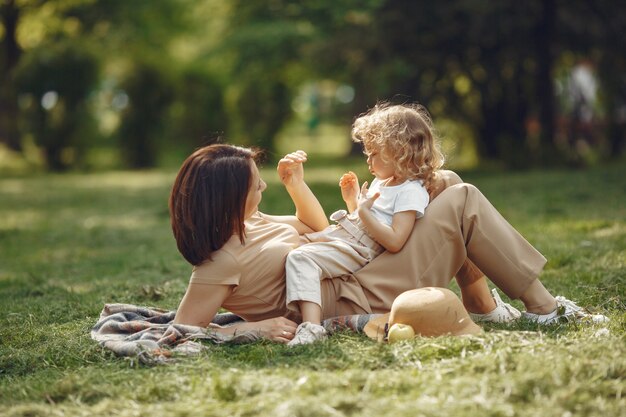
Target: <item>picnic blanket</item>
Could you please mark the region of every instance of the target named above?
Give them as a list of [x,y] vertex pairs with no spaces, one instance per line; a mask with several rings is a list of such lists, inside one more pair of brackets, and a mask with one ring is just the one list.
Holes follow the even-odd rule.
[[[173,323],[176,311],[125,304],[105,304],[98,321],[91,330],[91,338],[119,356],[137,358],[141,363],[150,364],[166,362],[172,359],[175,354],[191,355],[200,353],[209,347],[205,342],[217,344],[228,343],[240,344],[253,342],[261,338],[260,332],[254,331],[236,332],[232,335],[224,335],[217,332],[211,325],[206,328]],[[362,332],[368,321],[381,315],[373,314],[342,316],[325,320],[322,324],[329,333],[344,330]],[[212,321],[212,325],[229,326],[244,320],[232,313],[218,313]]]

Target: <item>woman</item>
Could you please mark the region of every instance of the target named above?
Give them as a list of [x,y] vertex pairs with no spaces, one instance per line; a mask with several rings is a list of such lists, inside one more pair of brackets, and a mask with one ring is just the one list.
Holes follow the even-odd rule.
[[[170,198],[171,222],[179,250],[194,267],[189,285],[177,311],[175,322],[206,327],[217,312],[222,307],[244,318],[246,322],[216,330],[225,334],[247,330],[256,330],[265,338],[285,344],[292,339],[299,319],[285,308],[284,260],[288,252],[300,244],[300,235],[324,229],[329,224],[320,204],[304,181],[303,166],[307,155],[300,151],[285,156],[278,164],[278,173],[295,205],[296,216],[270,216],[257,211],[266,185],[260,177],[253,150],[222,144],[197,149],[183,164],[176,179]],[[491,296],[481,283],[483,274],[467,259],[472,261],[491,278],[493,282],[512,298],[520,298],[526,306],[527,317],[546,323],[568,316],[581,315],[580,309],[568,300],[554,298],[536,278],[546,260],[508,224],[476,188],[468,184],[449,185],[461,181],[451,172],[442,172],[438,189],[445,189],[431,203],[423,219],[417,222],[406,246],[397,254],[384,253],[356,274],[322,282],[323,318],[341,315],[388,312],[394,297],[406,290],[427,286],[446,287],[454,274],[464,276],[459,281],[463,296],[473,293],[479,299]],[[557,302],[566,309],[556,310]]]

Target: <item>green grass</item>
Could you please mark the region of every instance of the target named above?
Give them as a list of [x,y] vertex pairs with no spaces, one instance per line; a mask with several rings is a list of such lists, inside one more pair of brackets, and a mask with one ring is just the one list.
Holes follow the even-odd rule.
[[[555,293],[562,294],[612,318],[607,334],[594,328],[571,325],[545,329],[522,322],[509,326],[485,326],[487,332],[477,337],[421,339],[390,345],[378,344],[359,335],[342,333],[316,345],[292,349],[265,341],[243,346],[212,346],[199,357],[181,358],[167,366],[145,367],[132,360],[118,358],[89,339],[89,332],[105,302],[119,302],[175,308],[184,291],[191,269],[177,252],[168,224],[167,197],[175,171],[161,171],[29,176],[0,179],[0,415],[17,416],[61,415],[286,416],[624,416],[626,363],[624,297],[626,270],[626,180],[622,166],[612,166],[584,171],[541,171],[526,173],[462,173],[465,179],[476,184],[521,233],[550,259],[541,280]],[[329,211],[341,205],[336,179],[346,167],[366,174],[361,161],[311,161],[307,178]],[[262,172],[269,185],[261,208],[267,212],[286,213],[292,210],[286,194],[278,184],[272,168]]]

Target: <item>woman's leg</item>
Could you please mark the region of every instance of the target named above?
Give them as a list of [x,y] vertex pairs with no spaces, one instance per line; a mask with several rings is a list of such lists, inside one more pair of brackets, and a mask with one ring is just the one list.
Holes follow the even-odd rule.
[[543,285],[538,279],[533,282],[519,298],[525,305],[527,312],[538,314],[546,314],[554,311],[557,307],[556,300]]
[[[491,295],[486,278],[480,270],[467,259],[463,266],[456,275],[455,278],[461,291],[461,296],[463,304],[467,311],[471,313],[486,314],[492,311],[497,307],[495,301]],[[481,274],[477,277],[473,276],[464,269],[468,268],[471,272],[472,267]]]
[[592,315],[564,297],[553,297],[537,279],[546,262],[545,258],[510,225],[476,187],[469,184],[457,184],[446,189],[430,204],[424,217],[417,221],[405,247],[396,254],[384,253],[354,275],[370,303],[371,310],[375,313],[388,311],[395,297],[406,290],[428,286],[447,287],[452,276],[458,272],[468,258],[512,299],[520,299],[525,305],[527,319],[543,324],[553,324],[565,320],[570,320],[600,323],[607,322],[608,318],[600,314]]
[[519,299],[524,303],[526,310],[525,318],[544,324],[557,323],[563,319],[599,323],[607,322],[608,318],[600,314],[592,315],[564,297],[553,297],[537,278],[546,262],[545,258],[537,251],[511,226],[476,188],[470,185],[464,184],[454,186],[462,189],[466,194],[459,225],[464,239],[468,258],[511,298]]
[[[475,186],[468,184],[458,184],[449,187],[431,202],[424,217],[417,222],[405,248],[396,254],[384,253],[354,275],[361,284],[368,299],[373,312],[383,312],[389,309],[396,296],[406,290],[428,286],[447,287],[451,278],[459,271],[468,258],[503,291],[512,299],[521,298],[530,289],[546,262],[545,258],[528,243],[497,211]],[[541,298],[531,292],[528,298],[521,300],[528,304],[529,311],[536,311],[532,303]]]
[[514,321],[521,317],[521,312],[511,305],[503,301],[496,290],[490,291],[487,283],[487,279],[479,268],[474,265],[468,258],[455,276],[459,286],[464,306],[469,313],[473,321],[477,322],[493,322],[504,323]]
[[482,194],[479,190],[469,184],[454,186],[462,189],[465,199],[459,219],[459,224],[466,248],[468,258],[511,298],[520,298],[528,311],[542,314],[553,310],[556,306],[556,301],[536,278],[545,264],[545,258],[526,241],[500,214]]
[[[495,310],[497,306],[488,286],[486,277],[482,271],[467,258],[462,266],[456,274],[455,278],[461,291],[461,297],[466,310],[471,313],[482,314],[487,314]],[[449,186],[462,183],[462,179],[454,172],[449,170],[440,170],[434,183],[431,187],[430,194],[431,201],[435,199],[439,194]]]

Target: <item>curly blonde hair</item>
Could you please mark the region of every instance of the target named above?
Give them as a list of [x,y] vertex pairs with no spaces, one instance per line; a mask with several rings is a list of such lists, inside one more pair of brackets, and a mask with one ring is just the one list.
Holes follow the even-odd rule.
[[440,148],[439,143],[430,115],[424,107],[418,104],[408,104],[392,105],[386,102],[381,102],[367,112],[358,117],[354,122],[351,133],[353,141],[362,143],[368,152],[374,150],[378,151],[383,161],[395,163],[396,169],[396,175],[413,180],[417,179],[422,180],[426,189],[430,191],[437,173],[444,163],[444,156]]

